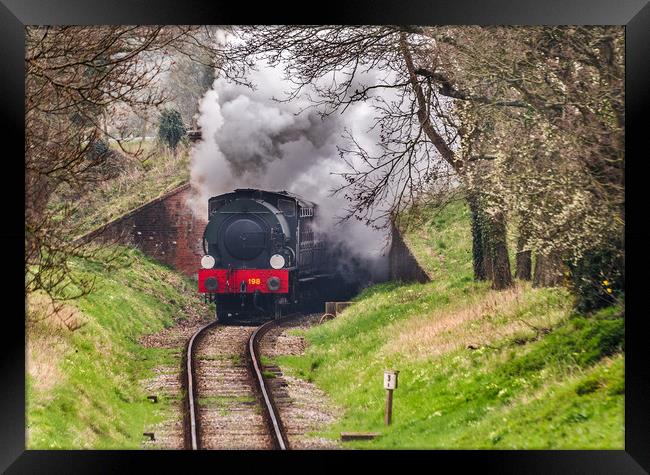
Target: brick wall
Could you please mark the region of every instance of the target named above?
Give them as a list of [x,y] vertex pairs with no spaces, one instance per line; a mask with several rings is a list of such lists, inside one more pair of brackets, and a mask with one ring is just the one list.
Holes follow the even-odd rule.
[[200,266],[200,259],[203,254],[202,245],[202,236],[207,221],[203,219],[195,219],[187,203],[192,191],[189,182],[113,221],[81,238],[83,240],[96,239],[102,241],[109,241],[136,246],[146,254],[188,276],[194,276]]
[[423,283],[431,281],[429,277],[419,264],[406,245],[398,229],[393,225],[391,230],[392,234],[391,244],[389,252],[389,279],[405,282],[411,282],[415,281]]

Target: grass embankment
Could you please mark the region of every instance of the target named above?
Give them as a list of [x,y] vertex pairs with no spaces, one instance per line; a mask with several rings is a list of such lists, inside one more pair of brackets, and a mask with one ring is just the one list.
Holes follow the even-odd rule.
[[[588,317],[571,313],[571,297],[565,289],[536,289],[521,281],[514,289],[500,292],[489,290],[489,284],[473,282],[472,275],[469,215],[465,204],[456,202],[439,213],[430,212],[406,236],[406,241],[433,279],[431,283],[404,285],[389,282],[366,289],[340,317],[303,333],[310,344],[305,356],[283,356],[278,363],[290,373],[316,383],[344,410],[344,418],[320,435],[337,438],[340,431],[379,431],[382,435],[373,441],[349,442],[347,446],[362,448],[410,448],[623,449],[624,434],[624,324],[621,308],[608,308]],[[384,369],[399,369],[399,386],[394,395],[394,424],[387,428],[383,424],[385,393],[382,384]]]
[[[82,235],[95,229],[168,192],[189,180],[189,146],[179,145],[176,156],[153,140],[127,142],[122,144],[126,151],[132,153],[133,157],[122,155],[122,172],[117,178],[101,181],[96,187],[83,197],[84,205],[73,218],[72,226]],[[113,144],[112,148],[121,153],[117,145]]]
[[95,278],[95,291],[69,304],[56,316],[46,317],[48,310],[47,298],[37,295],[29,295],[27,386],[27,447],[31,449],[73,448],[140,448],[143,429],[166,417],[173,402],[159,395],[158,405],[147,400],[143,380],[152,377],[154,366],[177,364],[177,358],[171,354],[178,349],[145,348],[136,342],[140,337],[168,327],[192,311],[200,311],[201,305],[192,290],[194,285],[187,279],[145,257],[137,250],[125,249],[121,257],[110,265],[94,263],[80,259],[73,261],[73,272]]

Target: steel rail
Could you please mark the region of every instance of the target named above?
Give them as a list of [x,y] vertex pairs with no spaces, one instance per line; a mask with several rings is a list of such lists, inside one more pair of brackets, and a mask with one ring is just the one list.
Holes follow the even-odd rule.
[[[278,323],[294,316],[296,314],[277,320],[272,320],[256,328],[249,338],[248,345],[248,350],[257,382],[263,397],[264,406],[268,415],[273,428],[272,434],[280,450],[287,450],[289,447],[284,432],[281,425],[279,416],[276,412],[270,391],[267,386],[262,373],[262,366],[258,356],[259,352],[257,346],[263,334]],[[207,329],[215,325],[218,321],[213,321],[202,327],[193,335],[189,341],[187,351],[187,385],[189,405],[190,425],[190,438],[192,450],[198,450],[199,448],[197,407],[195,403],[195,398],[193,354],[195,340]]]
[[192,336],[188,344],[187,355],[187,384],[189,404],[190,428],[191,450],[198,450],[198,442],[197,423],[194,386],[193,367],[193,360],[192,356],[194,341],[203,331],[217,323],[215,320],[202,327]]
[[[288,445],[284,432],[281,426],[279,416],[275,410],[270,393],[263,376],[256,346],[258,342],[258,334],[260,337],[269,330],[272,326],[276,325],[279,321],[270,321],[260,326],[250,335],[248,348],[249,353],[260,390],[262,394],[267,413],[271,422],[273,429],[273,435],[280,450],[288,450]],[[282,320],[286,320],[285,316]]]

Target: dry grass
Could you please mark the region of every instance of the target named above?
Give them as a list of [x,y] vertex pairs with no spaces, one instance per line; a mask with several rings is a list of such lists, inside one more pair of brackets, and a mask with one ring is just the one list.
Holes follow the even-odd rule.
[[49,327],[59,328],[63,328],[74,331],[84,325],[85,321],[85,317],[76,307],[60,302],[54,302],[46,295],[39,293],[30,293],[27,298],[27,305],[28,325],[34,323],[38,323],[42,322]]
[[60,369],[60,363],[72,349],[69,339],[72,330],[82,325],[85,319],[79,310],[71,306],[63,304],[54,305],[48,297],[40,294],[29,294],[27,301],[27,317],[26,360],[27,372],[31,376],[34,389],[39,392],[46,392],[62,381],[62,373]]
[[179,154],[173,155],[170,151],[163,148],[153,149],[139,161],[133,158],[129,158],[129,165],[120,176],[111,181],[98,185],[102,192],[120,195],[129,192],[132,188],[140,186],[143,180],[149,180],[155,183],[159,183],[171,177],[182,176],[185,170],[179,170],[179,163],[183,166],[187,166],[187,155],[188,151],[184,148],[179,147]]
[[504,291],[492,291],[481,297],[470,297],[459,306],[437,310],[433,312],[397,325],[392,331],[398,333],[381,349],[384,354],[404,354],[418,359],[433,357],[461,348],[477,349],[506,338],[518,338],[524,341],[538,336],[566,315],[569,310],[568,305],[552,312],[537,303],[535,297],[539,291],[526,284],[519,284],[511,289]]
[[78,237],[97,228],[170,191],[189,179],[189,147],[179,147],[178,152],[175,156],[168,150],[162,147],[157,147],[148,144],[147,153],[139,158],[125,157],[125,166],[120,175],[116,178],[99,183],[97,187],[84,196],[84,204],[72,218],[72,224]]

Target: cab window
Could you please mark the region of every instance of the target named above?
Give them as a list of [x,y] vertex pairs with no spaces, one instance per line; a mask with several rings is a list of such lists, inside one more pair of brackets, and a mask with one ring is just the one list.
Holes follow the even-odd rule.
[[295,216],[295,202],[290,200],[280,199],[278,201],[278,206],[279,210],[283,212],[283,214],[287,217],[291,217]]

